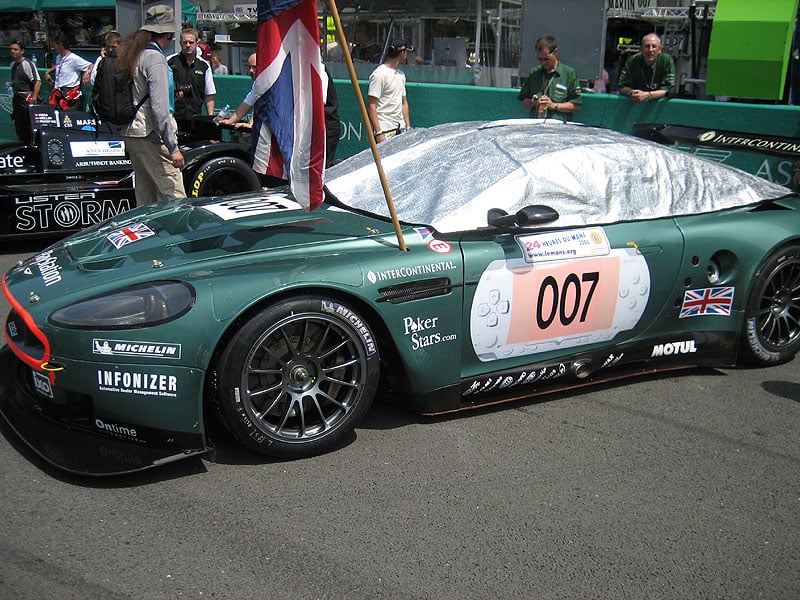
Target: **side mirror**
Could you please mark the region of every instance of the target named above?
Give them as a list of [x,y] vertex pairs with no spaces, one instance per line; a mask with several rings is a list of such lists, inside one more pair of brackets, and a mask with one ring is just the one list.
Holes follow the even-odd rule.
[[497,228],[507,228],[517,226],[528,226],[543,225],[555,222],[559,217],[558,212],[549,206],[541,205],[531,205],[523,208],[513,215],[509,215],[505,210],[497,208],[488,209],[487,220],[489,226]]

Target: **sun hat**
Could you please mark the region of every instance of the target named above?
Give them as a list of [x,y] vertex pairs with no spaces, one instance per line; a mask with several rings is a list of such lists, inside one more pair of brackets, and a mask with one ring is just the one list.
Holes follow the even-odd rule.
[[171,33],[175,32],[177,28],[172,7],[165,5],[155,5],[147,8],[144,25],[140,28],[142,30],[160,34]]

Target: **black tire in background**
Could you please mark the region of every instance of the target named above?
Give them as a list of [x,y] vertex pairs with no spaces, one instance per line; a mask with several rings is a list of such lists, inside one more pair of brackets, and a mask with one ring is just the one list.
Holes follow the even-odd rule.
[[228,429],[242,444],[265,454],[282,458],[301,458],[325,452],[340,444],[369,410],[377,389],[380,369],[376,342],[369,326],[361,316],[344,304],[318,296],[309,295],[283,301],[263,310],[241,326],[223,351],[217,366],[217,412]]
[[774,251],[763,263],[756,274],[745,312],[743,344],[744,357],[748,362],[761,365],[771,365],[783,363],[791,360],[800,348],[800,245],[789,245]]
[[191,197],[200,197],[215,196],[259,190],[262,186],[257,175],[245,161],[235,157],[215,157],[202,164],[185,182],[186,192]]

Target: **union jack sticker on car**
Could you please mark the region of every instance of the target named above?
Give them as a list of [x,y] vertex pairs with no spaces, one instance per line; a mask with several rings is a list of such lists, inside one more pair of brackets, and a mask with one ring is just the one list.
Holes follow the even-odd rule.
[[107,238],[116,249],[118,249],[127,244],[133,242],[155,235],[155,232],[143,223],[138,223],[127,227],[120,229],[108,234]]
[[684,297],[679,317],[682,318],[705,315],[711,315],[730,316],[731,312],[735,287],[713,287],[686,291]]

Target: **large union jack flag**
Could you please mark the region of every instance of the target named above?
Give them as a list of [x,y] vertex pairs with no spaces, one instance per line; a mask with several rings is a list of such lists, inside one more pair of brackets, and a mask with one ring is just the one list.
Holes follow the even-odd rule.
[[258,172],[288,180],[296,200],[308,210],[312,210],[321,204],[323,199],[323,173],[325,161],[325,132],[324,109],[327,80],[320,54],[316,4],[315,0],[258,0],[257,63],[254,91],[255,96],[253,130],[253,169]]
[[711,315],[730,316],[731,312],[734,294],[734,287],[714,287],[712,288],[689,290],[685,291],[679,318],[682,318],[705,315]]

